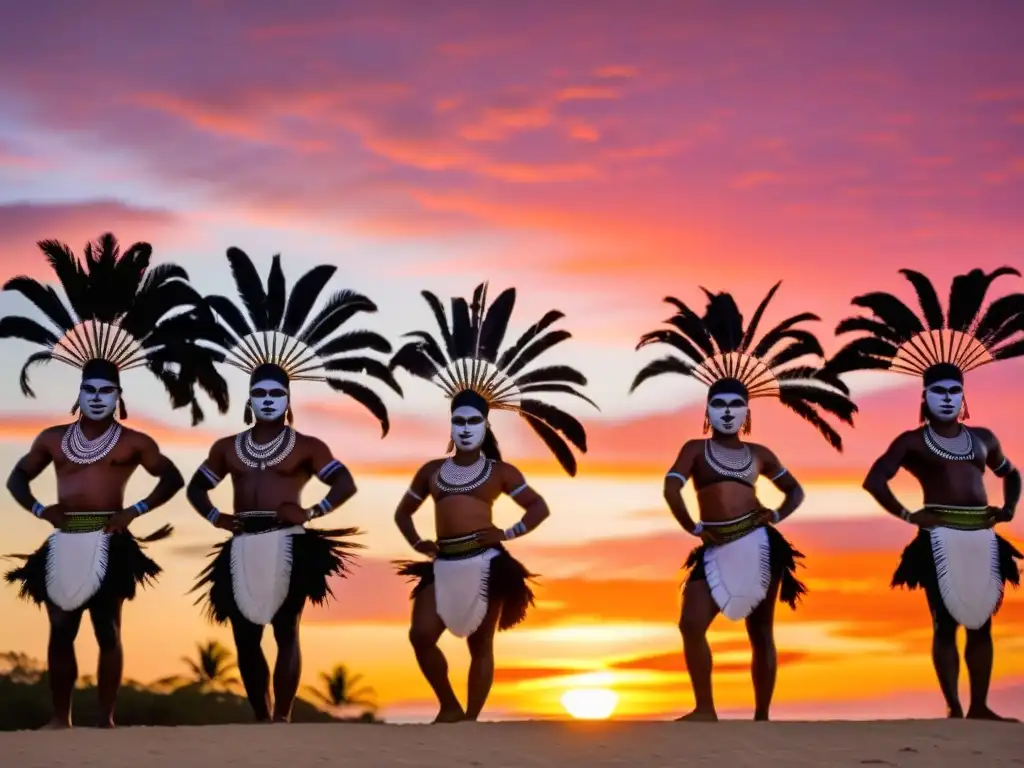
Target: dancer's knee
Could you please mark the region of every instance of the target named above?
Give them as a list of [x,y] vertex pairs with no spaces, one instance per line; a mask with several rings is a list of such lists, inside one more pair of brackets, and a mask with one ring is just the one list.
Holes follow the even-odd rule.
[[485,657],[493,654],[494,632],[481,632],[471,635],[467,640],[467,644],[470,655],[474,658]]
[[970,629],[966,630],[966,643],[968,647],[991,642],[991,619],[978,629]]
[[769,622],[748,623],[747,629],[748,637],[754,651],[759,652],[767,652],[774,648],[775,642],[773,625]]
[[953,618],[943,611],[933,613],[933,636],[935,642],[942,645],[955,644],[958,625]]
[[100,651],[108,651],[117,650],[121,644],[121,639],[120,628],[115,621],[108,619],[98,621],[94,619],[94,634]]
[[428,650],[436,646],[439,638],[433,630],[429,628],[413,625],[409,632],[409,640],[414,649],[418,651],[424,650]]

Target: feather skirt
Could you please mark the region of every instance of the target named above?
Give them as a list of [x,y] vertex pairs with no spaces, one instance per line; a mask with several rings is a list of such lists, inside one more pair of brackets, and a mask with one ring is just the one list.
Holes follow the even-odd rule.
[[[529,583],[537,576],[531,573],[503,547],[498,545],[498,554],[490,560],[488,576],[484,585],[489,603],[500,602],[502,607],[498,622],[498,631],[506,631],[524,622],[530,608],[534,606],[535,597]],[[427,588],[433,585],[435,580],[433,560],[417,561],[399,561],[395,562],[398,574],[416,582],[412,590],[411,596],[413,600]]]
[[[771,526],[764,526],[769,544],[769,566],[772,581],[779,580],[780,584],[778,598],[780,603],[784,603],[795,609],[797,603],[807,591],[806,586],[795,577],[796,569],[804,555],[793,547],[777,529]],[[706,581],[705,554],[709,545],[701,544],[692,550],[685,561],[683,568],[690,572],[686,581]]]
[[[144,553],[145,544],[171,536],[172,527],[165,526],[149,536],[139,539],[127,530],[109,535],[105,573],[97,591],[86,601],[85,606],[97,601],[116,599],[134,600],[139,585],[146,587],[151,586],[162,571],[161,567]],[[47,576],[50,542],[48,541],[32,554],[10,556],[24,561],[23,565],[7,572],[4,577],[9,584],[19,584],[19,598],[41,605],[49,600],[47,589]]]
[[[892,588],[905,587],[912,590],[922,588],[934,605],[946,604],[943,595],[940,572],[948,564],[938,562],[931,532],[921,528],[914,538],[903,551],[891,582]],[[1002,585],[1009,581],[1016,588],[1020,583],[1020,570],[1016,561],[1024,556],[1006,539],[993,533],[996,545],[992,563],[978,562],[977,567],[986,571],[992,570],[994,578]],[[1003,599],[1001,593],[990,615],[997,613]]]
[[[307,600],[318,606],[334,597],[329,581],[332,576],[348,576],[356,556],[353,550],[364,546],[344,539],[358,533],[358,529],[353,527],[327,530],[308,528],[303,533],[292,536],[290,581],[287,595],[281,607],[300,608]],[[244,619],[235,600],[232,570],[232,537],[215,545],[211,554],[212,560],[200,574],[192,592],[204,590],[194,604],[201,605],[207,618],[218,625],[234,620]]]

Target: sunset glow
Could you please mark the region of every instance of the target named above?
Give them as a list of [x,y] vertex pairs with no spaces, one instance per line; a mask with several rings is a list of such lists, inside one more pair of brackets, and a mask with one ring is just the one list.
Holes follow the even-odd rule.
[[[447,301],[488,279],[490,294],[517,287],[510,338],[554,308],[571,334],[551,355],[583,372],[597,409],[570,397],[556,401],[585,425],[588,441],[576,477],[567,477],[523,419],[504,411],[489,416],[503,453],[547,501],[552,516],[507,548],[536,575],[536,604],[523,624],[496,637],[496,680],[482,719],[551,717],[676,718],[694,706],[678,626],[684,561],[697,540],[681,531],[662,499],[664,477],[686,439],[702,437],[706,389],[684,376],[662,376],[629,394],[635,372],[665,351],[635,346],[672,313],[671,295],[702,311],[708,291],[732,291],[748,322],[759,300],[781,279],[763,328],[805,311],[828,354],[838,347],[833,331],[857,294],[889,290],[916,308],[914,290],[897,269],[926,272],[945,303],[951,276],[969,268],[1024,267],[1024,3],[698,3],[606,3],[366,4],[359,13],[337,3],[136,3],[85,3],[11,3],[0,31],[0,281],[22,274],[57,284],[35,241],[57,237],[80,254],[87,240],[111,230],[123,244],[150,241],[156,263],[178,262],[201,294],[233,294],[227,247],[246,250],[264,277],[278,252],[289,284],[318,263],[338,265],[330,290],[357,290],[378,306],[351,323],[383,334],[396,349],[410,330],[435,327],[424,288]],[[900,432],[917,426],[920,382],[873,371],[848,377],[859,411],[835,452],[814,427],[771,398],[753,400],[751,439],[770,447],[804,488],[807,502],[780,529],[806,557],[798,574],[810,591],[796,611],[777,606],[778,679],[773,714],[779,718],[943,717],[931,659],[931,620],[922,594],[889,589],[892,572],[915,529],[881,510],[861,487],[866,471]],[[292,388],[295,428],[323,439],[354,476],[359,493],[313,526],[361,528],[359,566],[332,584],[335,599],[302,614],[303,687],[343,663],[372,687],[385,720],[430,721],[438,709],[409,644],[410,585],[395,575],[392,560],[417,557],[395,527],[394,512],[417,469],[448,446],[451,414],[442,390],[400,374],[403,396],[379,387],[391,420],[387,437],[367,411],[319,382],[300,381]],[[181,659],[208,638],[233,647],[231,631],[208,624],[189,593],[213,546],[227,536],[193,511],[183,494],[132,524],[139,537],[171,522],[175,535],[146,549],[165,572],[124,609],[125,675],[146,683],[183,671]],[[123,376],[129,426],[149,433],[188,480],[217,439],[242,431],[247,376],[229,368],[232,403],[226,415],[204,399],[205,420],[195,428],[144,369]],[[18,373],[34,347],[4,338],[0,342],[0,475],[5,478],[42,428],[71,421],[79,372],[57,361],[32,369],[35,400],[23,396]],[[1024,467],[1023,358],[981,366],[966,375],[971,424],[995,430],[1010,461]],[[993,709],[1024,718],[1024,593],[1009,587],[994,626]],[[751,717],[750,645],[744,625],[718,618],[711,627],[716,703],[723,717]],[[0,648],[46,659],[47,617],[0,581]],[[34,551],[50,530],[2,492],[3,556]],[[456,693],[464,703],[469,656],[464,640],[442,637]],[[82,674],[95,671],[96,640],[85,621],[77,643]],[[510,527],[523,513],[513,500],[502,497],[493,508],[496,525]],[[913,479],[901,472],[893,489],[910,510],[922,502]],[[0,293],[0,314],[34,314],[24,296]],[[127,502],[145,498],[155,481],[140,470],[128,484]],[[57,499],[51,468],[32,484],[42,503]],[[1024,548],[1024,511],[999,533]],[[429,503],[414,518],[421,537],[435,535]],[[1024,290],[1024,278],[997,280],[990,296]],[[221,510],[233,507],[227,480],[210,495]],[[783,498],[763,477],[756,490],[768,506]],[[325,488],[314,480],[302,500],[319,503]],[[1001,481],[985,478],[993,503],[1002,503]],[[689,482],[682,498],[695,511],[696,492]],[[273,664],[275,641],[268,630],[263,643]]]

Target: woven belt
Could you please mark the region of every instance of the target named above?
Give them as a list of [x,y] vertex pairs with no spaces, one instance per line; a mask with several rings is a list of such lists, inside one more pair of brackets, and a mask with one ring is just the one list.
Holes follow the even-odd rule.
[[480,544],[475,534],[455,538],[438,540],[438,559],[464,559],[472,557],[490,548],[490,547]]
[[958,530],[979,530],[988,528],[989,512],[988,507],[954,507],[925,505],[924,510],[940,518],[940,526]]
[[726,522],[703,522],[704,528],[715,537],[716,543],[725,544],[739,539],[758,528],[763,526],[755,512],[751,512],[743,516]]
[[91,513],[68,513],[65,518],[65,522],[61,529],[62,532],[69,533],[90,533],[103,530],[114,513]]

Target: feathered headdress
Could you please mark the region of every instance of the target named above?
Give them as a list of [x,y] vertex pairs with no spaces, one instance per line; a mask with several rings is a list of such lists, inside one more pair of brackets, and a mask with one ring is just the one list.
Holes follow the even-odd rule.
[[[666,321],[672,328],[651,331],[642,337],[636,349],[655,343],[670,345],[683,356],[669,355],[650,362],[635,377],[630,392],[648,379],[668,372],[690,376],[709,387],[712,393],[719,389],[742,393],[749,399],[772,396],[814,426],[835,449],[842,450],[842,438],[825,419],[823,414],[831,414],[850,425],[857,409],[849,397],[849,390],[839,379],[825,374],[822,366],[799,361],[808,356],[824,359],[823,348],[814,333],[796,327],[804,322],[821,319],[812,313],[802,313],[786,319],[767,332],[755,343],[756,334],[764,312],[781,283],[776,283],[755,311],[750,323],[745,328],[742,315],[732,296],[727,293],[713,294],[702,288],[709,302],[702,317],[677,298],[668,297],[664,300],[676,308],[676,313]],[[749,432],[749,423],[743,428]]]
[[[22,394],[34,398],[27,371],[35,364],[55,360],[118,382],[120,372],[146,366],[165,386],[175,409],[191,404],[193,426],[204,417],[195,397],[195,386],[201,387],[225,413],[228,401],[226,381],[216,372],[212,353],[189,342],[200,333],[199,329],[211,320],[200,295],[189,285],[186,270],[172,263],[150,267],[152,248],[148,243],[136,243],[122,253],[114,236],[108,233],[84,247],[84,266],[66,245],[51,239],[37,243],[60,281],[67,300],[65,304],[53,288],[21,275],[6,282],[2,290],[20,292],[53,324],[57,332],[28,317],[13,315],[0,318],[0,338],[17,338],[45,348],[30,355],[20,372]],[[122,398],[120,416],[127,416]]]
[[837,334],[861,331],[867,334],[848,343],[828,363],[828,371],[838,374],[857,370],[882,369],[922,378],[926,386],[940,379],[962,380],[964,373],[983,365],[1024,355],[1024,293],[1009,294],[994,301],[982,312],[989,286],[1000,276],[1021,276],[1015,268],[1003,267],[989,273],[974,269],[953,279],[949,294],[948,311],[944,312],[932,282],[923,274],[906,268],[899,271],[914,287],[921,310],[921,317],[898,298],[888,293],[874,292],[853,298],[853,304],[870,310],[875,317],[858,316],[845,319],[836,328]]
[[[211,339],[223,355],[224,362],[250,375],[277,374],[283,384],[299,380],[324,382],[332,389],[350,397],[371,412],[381,423],[383,436],[390,430],[386,405],[371,388],[338,374],[363,374],[383,382],[401,396],[402,391],[386,363],[364,354],[350,355],[346,353],[373,351],[388,354],[392,345],[378,333],[365,330],[338,333],[346,321],[359,312],[377,312],[377,307],[369,298],[348,289],[334,292],[320,310],[309,320],[314,304],[338,268],[332,265],[318,265],[299,278],[289,294],[279,255],[274,256],[265,288],[252,260],[239,248],[228,248],[227,256],[248,321],[234,302],[219,294],[206,297],[207,303],[219,319],[219,332]],[[247,423],[252,421],[252,413],[247,401],[245,414]]]
[[[571,366],[555,365],[523,370],[550,348],[572,336],[567,330],[544,332],[565,315],[560,310],[549,311],[513,344],[501,351],[516,298],[515,288],[505,289],[488,307],[487,302],[487,283],[476,286],[471,305],[462,297],[453,297],[451,327],[440,299],[429,291],[422,291],[439,326],[442,344],[428,331],[414,331],[404,335],[417,339],[401,347],[389,363],[392,369],[399,367],[438,386],[451,400],[466,392],[473,392],[480,396],[490,409],[511,411],[519,414],[541,438],[568,474],[574,476],[577,469],[576,460],[566,440],[584,454],[587,450],[585,429],[577,419],[556,406],[528,396],[537,393],[560,393],[575,396],[597,407],[592,401],[574,387],[587,385],[586,378]],[[498,459],[496,442],[491,437],[489,457]]]

